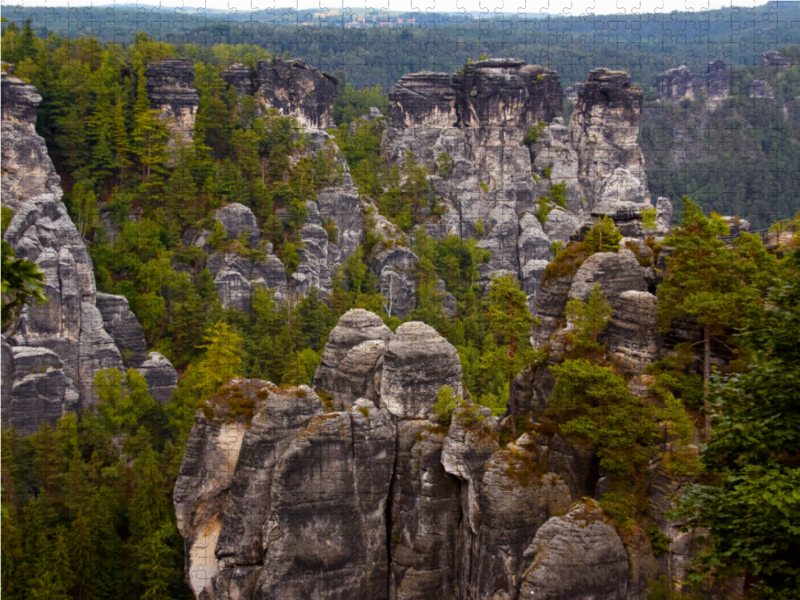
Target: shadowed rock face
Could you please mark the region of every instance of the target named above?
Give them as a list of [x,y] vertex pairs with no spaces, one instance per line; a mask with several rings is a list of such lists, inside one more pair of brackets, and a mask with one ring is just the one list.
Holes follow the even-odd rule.
[[36,263],[45,276],[44,292],[49,302],[22,309],[18,322],[6,338],[3,355],[4,373],[12,374],[3,381],[3,424],[13,426],[23,434],[37,430],[41,419],[53,424],[63,414],[91,406],[96,398],[91,382],[100,369],[138,367],[145,361],[145,343],[142,330],[123,297],[97,293],[92,262],[84,242],[61,200],[60,180],[47,153],[44,141],[35,131],[36,109],[42,99],[34,87],[4,71],[2,78],[2,203],[15,212],[4,237],[19,257]]

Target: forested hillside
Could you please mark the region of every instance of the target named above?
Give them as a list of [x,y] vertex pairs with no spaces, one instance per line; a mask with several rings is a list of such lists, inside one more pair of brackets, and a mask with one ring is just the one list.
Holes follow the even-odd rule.
[[[9,598],[408,598],[632,598],[798,598],[798,356],[798,199],[793,195],[800,66],[733,68],[729,95],[712,111],[706,101],[660,97],[654,79],[666,66],[637,63],[632,75],[602,67],[632,66],[635,57],[565,45],[575,71],[483,56],[500,54],[501,22],[466,24],[485,34],[480,46],[466,45],[461,62],[399,65],[384,82],[320,62],[320,48],[287,45],[297,27],[260,28],[248,44],[210,43],[195,21],[178,45],[134,31],[131,43],[63,36],[18,20],[3,27],[3,278],[2,593]],[[415,26],[396,33],[400,44],[434,32]],[[147,378],[154,363],[170,363],[168,382]],[[73,395],[52,382],[86,377]],[[79,332],[68,323],[74,303],[82,308]],[[562,88],[582,80],[577,100],[566,99]],[[776,93],[752,94],[754,77]],[[725,35],[708,14],[709,37]],[[30,410],[49,407],[31,429]],[[70,370],[70,348],[80,350],[78,368]],[[722,10],[728,29],[738,13]],[[642,34],[666,24],[640,23]],[[576,19],[573,32],[594,26]],[[103,358],[86,352],[103,344]]]

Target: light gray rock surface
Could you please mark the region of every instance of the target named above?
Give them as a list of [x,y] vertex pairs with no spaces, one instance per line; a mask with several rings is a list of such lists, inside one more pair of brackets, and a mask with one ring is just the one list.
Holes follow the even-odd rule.
[[595,502],[590,500],[576,504],[565,516],[551,518],[537,532],[531,544],[525,551],[523,557],[533,561],[523,574],[519,593],[521,598],[535,597],[550,600],[559,600],[576,597],[588,600],[627,600],[627,590],[629,567],[624,545]]
[[178,379],[177,372],[169,360],[158,352],[150,352],[144,362],[137,369],[145,378],[148,384],[148,389],[155,400],[164,403],[168,401],[172,393],[177,387]]
[[381,380],[381,400],[391,413],[402,419],[424,419],[432,414],[437,395],[441,387],[447,385],[451,387],[456,395],[462,394],[461,377],[462,373],[459,357],[454,347],[431,327],[421,322],[407,322],[398,327],[385,349],[383,372]]
[[377,315],[362,309],[353,309],[344,314],[339,320],[338,324],[330,333],[314,378],[313,384],[315,388],[334,395],[335,381],[339,367],[352,349],[362,343],[373,340],[387,342],[392,338],[392,332]]
[[260,234],[256,218],[252,211],[247,207],[238,203],[230,203],[217,210],[214,218],[224,226],[227,235],[227,239],[236,239],[243,233],[247,232],[246,236],[248,241],[253,248],[258,247],[260,240]]

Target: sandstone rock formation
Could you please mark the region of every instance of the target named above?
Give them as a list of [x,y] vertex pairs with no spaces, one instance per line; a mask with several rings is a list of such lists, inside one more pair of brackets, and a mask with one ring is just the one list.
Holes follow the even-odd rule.
[[323,130],[331,125],[329,110],[335,96],[338,82],[335,77],[321,72],[299,60],[288,60],[275,59],[271,61],[260,60],[253,74],[241,64],[235,64],[221,75],[224,80],[235,87],[239,95],[254,95],[262,108],[274,108],[280,111],[283,115],[295,117],[303,127]]
[[576,504],[565,516],[552,518],[538,530],[533,541],[523,554],[534,561],[524,574],[520,588],[520,598],[534,597],[550,600],[577,597],[610,600],[623,600],[628,598],[627,591],[629,565],[624,545],[615,531],[608,523],[594,501]]
[[721,101],[730,96],[730,73],[726,64],[722,59],[709,63],[705,74],[692,73],[685,65],[667,71],[658,75],[656,86],[659,99],[670,101],[693,100],[703,98],[707,101],[710,108],[716,107]]
[[150,64],[145,72],[147,92],[153,109],[158,110],[162,119],[167,122],[172,134],[172,146],[177,141],[186,144],[190,142],[193,135],[196,115],[199,104],[199,94],[194,87],[194,64],[191,59],[181,58],[168,58]]
[[97,371],[109,368],[138,367],[145,359],[145,343],[141,329],[123,297],[97,293],[92,262],[81,235],[73,224],[61,199],[60,180],[47,153],[44,141],[35,131],[36,109],[42,99],[34,87],[4,71],[2,77],[2,196],[4,205],[15,212],[4,237],[19,257],[36,263],[45,276],[44,290],[49,302],[25,308],[6,338],[9,348],[3,350],[3,360],[12,363],[4,367],[12,377],[3,381],[3,424],[12,424],[23,434],[37,429],[41,419],[53,423],[63,414],[91,406],[95,399],[92,382]]
[[[438,239],[452,234],[464,238],[475,237],[479,221],[485,232],[479,245],[491,252],[490,264],[480,267],[484,284],[501,273],[511,273],[521,281],[531,306],[535,306],[546,261],[552,259],[551,242],[570,240],[597,217],[610,215],[626,235],[642,236],[641,212],[651,206],[642,154],[637,142],[642,108],[642,95],[625,73],[600,69],[591,72],[587,81],[582,84],[569,127],[561,117],[562,92],[557,73],[512,59],[492,59],[469,64],[451,78],[445,73],[422,72],[404,76],[390,91],[390,107],[381,149],[393,163],[401,165],[408,151],[433,174],[431,181],[437,195],[444,197],[445,213],[435,226],[426,226],[429,233]],[[412,295],[412,285],[402,274],[404,267],[387,270],[381,262],[375,266],[385,296],[394,283],[403,294]],[[554,205],[543,226],[534,215],[539,199],[562,193],[556,184],[564,188],[565,208]],[[439,175],[437,162],[442,152],[448,155],[453,167],[446,180]],[[715,65],[709,78],[720,79]],[[667,211],[666,206],[659,213],[661,220]]]
[[[357,598],[423,600],[445,598],[469,600],[529,598],[531,590],[551,597],[624,598],[631,575],[624,546],[593,500],[572,505],[573,498],[584,495],[592,458],[568,445],[527,434],[501,450],[496,431],[497,420],[467,402],[458,406],[449,427],[441,426],[432,414],[437,392],[445,384],[461,395],[461,366],[454,348],[427,325],[411,322],[400,326],[394,336],[375,314],[355,309],[342,317],[327,343],[314,383],[325,397],[325,386],[335,400],[325,402],[308,386],[280,388],[266,381],[233,378],[197,412],[174,494],[178,525],[186,544],[187,574],[198,599]],[[556,595],[561,584],[567,595]]]

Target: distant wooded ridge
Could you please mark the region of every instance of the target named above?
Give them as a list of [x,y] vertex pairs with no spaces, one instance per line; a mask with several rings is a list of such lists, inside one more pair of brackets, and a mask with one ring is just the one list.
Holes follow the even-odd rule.
[[404,74],[424,70],[454,72],[471,59],[478,60],[481,56],[511,57],[548,66],[560,72],[563,85],[584,80],[591,69],[603,66],[628,71],[641,86],[654,86],[657,74],[683,64],[695,72],[704,72],[708,63],[720,59],[731,65],[758,65],[762,53],[792,43],[795,33],[792,24],[800,20],[800,3],[780,2],[754,8],[728,7],[710,11],[628,15],[543,16],[487,13],[423,13],[354,9],[325,10],[269,9],[261,11],[242,12],[136,5],[115,5],[96,7],[2,7],[3,18],[21,25],[28,17],[40,38],[52,34],[68,37],[90,36],[102,43],[112,42],[123,45],[133,43],[141,31],[156,40],[182,45],[250,44],[260,46],[279,56],[288,53],[322,70],[343,75],[356,87],[382,85],[386,90]]

